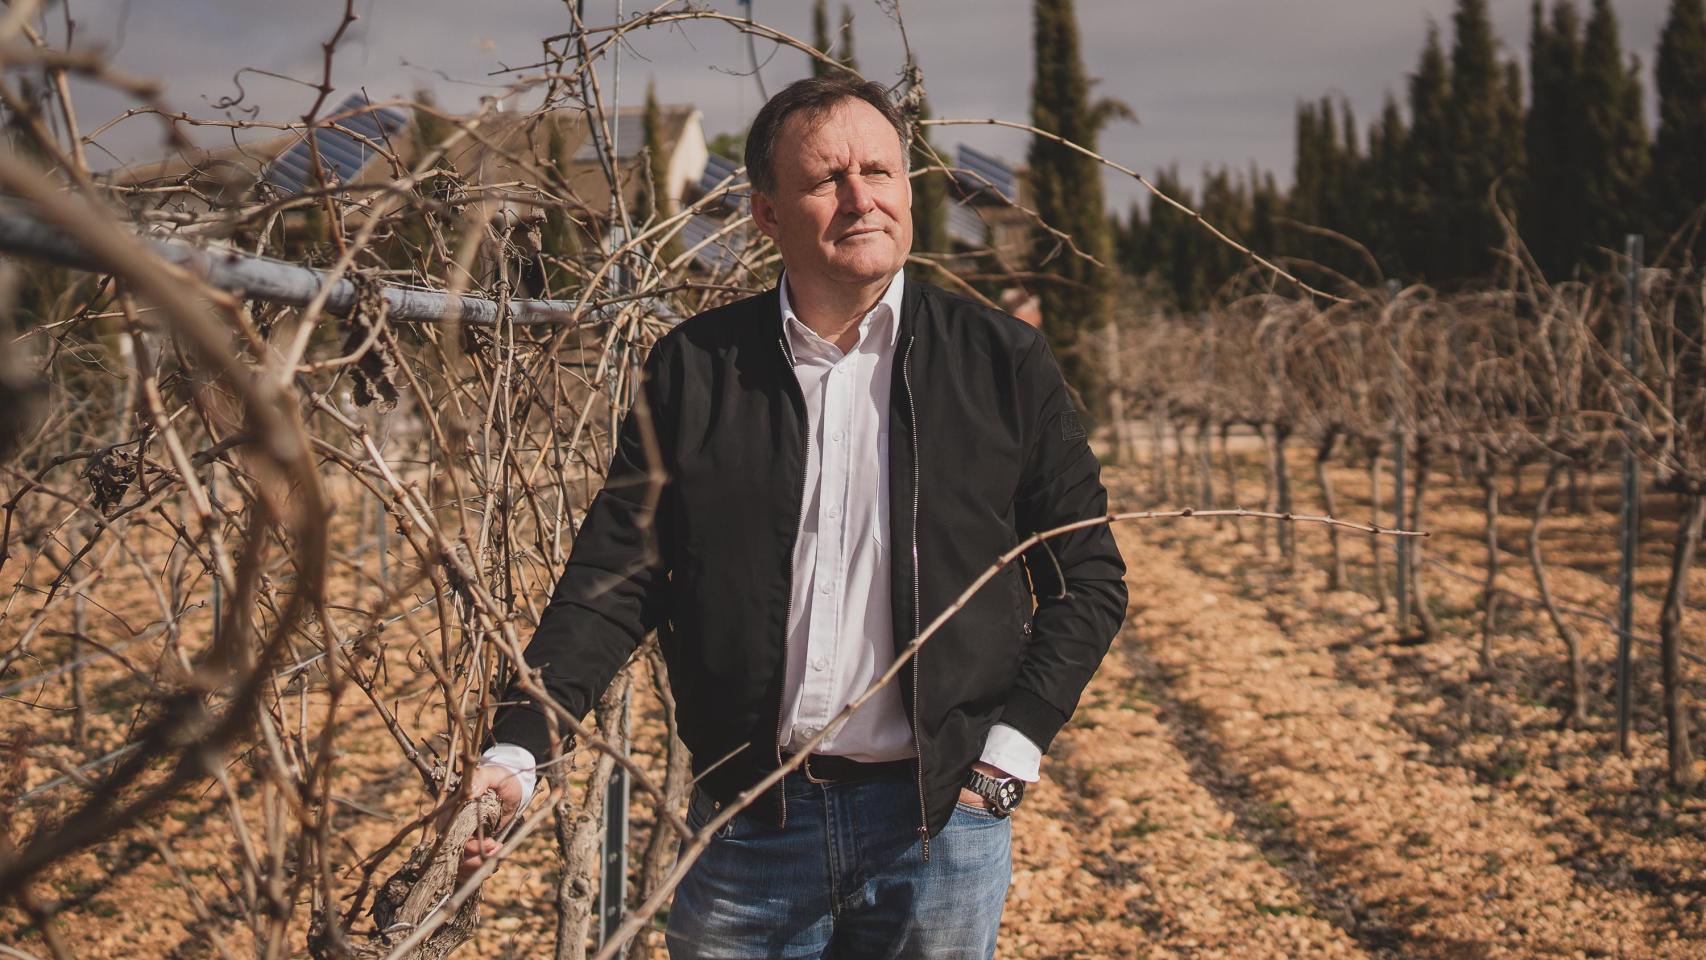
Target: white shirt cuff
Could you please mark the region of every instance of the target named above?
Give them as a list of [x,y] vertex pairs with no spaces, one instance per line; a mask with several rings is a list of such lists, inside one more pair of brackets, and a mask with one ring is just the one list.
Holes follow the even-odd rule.
[[997,723],[988,734],[980,760],[1000,769],[1009,775],[1029,783],[1035,783],[1040,777],[1041,750],[1027,737],[1009,725]]
[[526,808],[534,792],[537,780],[536,759],[530,751],[519,745],[508,743],[497,743],[482,754],[482,764],[496,765],[511,771],[517,777],[522,789],[522,796],[517,812]]

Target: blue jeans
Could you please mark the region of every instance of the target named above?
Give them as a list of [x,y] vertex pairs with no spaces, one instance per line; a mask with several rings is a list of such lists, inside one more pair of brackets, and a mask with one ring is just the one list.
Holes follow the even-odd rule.
[[[946,828],[930,842],[930,861],[920,858],[917,787],[909,775],[833,784],[815,784],[796,773],[786,776],[787,827],[777,829],[745,810],[721,829],[675,891],[666,929],[671,960],[752,960],[758,958],[924,958],[947,960],[992,958],[1010,876],[1011,821],[959,803]],[[696,830],[717,813],[710,797],[695,789],[687,820]]]

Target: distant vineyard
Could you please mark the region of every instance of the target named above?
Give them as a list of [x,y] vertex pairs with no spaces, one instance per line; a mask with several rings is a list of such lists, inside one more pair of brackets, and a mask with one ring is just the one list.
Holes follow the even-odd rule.
[[[1509,252],[1519,268],[1509,289],[1442,295],[1426,287],[1374,289],[1327,309],[1264,292],[1240,296],[1197,316],[1158,313],[1124,325],[1114,365],[1125,388],[1116,399],[1130,411],[1112,435],[1123,459],[1148,450],[1150,492],[1157,500],[1211,506],[1255,501],[1282,513],[1317,511],[1426,531],[1430,490],[1444,471],[1472,478],[1482,491],[1486,546],[1479,644],[1483,665],[1491,662],[1503,606],[1533,604],[1544,610],[1569,666],[1568,724],[1588,722],[1587,684],[1578,626],[1584,611],[1565,609],[1549,591],[1543,536],[1564,487],[1575,490],[1580,475],[1627,475],[1622,510],[1633,524],[1642,504],[1673,497],[1677,517],[1664,599],[1656,622],[1611,624],[1629,644],[1655,644],[1662,670],[1671,780],[1685,786],[1696,778],[1683,675],[1699,668],[1706,649],[1685,637],[1688,585],[1706,507],[1706,368],[1702,364],[1703,284],[1698,268],[1648,269],[1626,257],[1626,273],[1592,282],[1546,284],[1514,235]],[[1388,546],[1371,542],[1374,589],[1384,610],[1390,584],[1401,629],[1434,639],[1439,627],[1424,597],[1429,577],[1425,541],[1404,541],[1391,561]],[[1529,520],[1525,551],[1538,595],[1511,596],[1497,585],[1509,545],[1500,543],[1501,489],[1521,489],[1524,466],[1544,477]],[[1337,458],[1367,465],[1373,515],[1341,506],[1326,467]],[[1258,434],[1267,469],[1263,490],[1238,490],[1228,441],[1235,431]],[[1287,451],[1301,447],[1313,455],[1312,497],[1303,504]],[[1334,590],[1347,584],[1342,533],[1329,529],[1332,558],[1326,580]],[[1291,526],[1258,527],[1288,564],[1296,560]],[[1621,683],[1620,735],[1627,745],[1627,691]],[[1635,544],[1631,538],[1620,548],[1631,576]],[[1590,619],[1611,620],[1618,610],[1585,611]]]

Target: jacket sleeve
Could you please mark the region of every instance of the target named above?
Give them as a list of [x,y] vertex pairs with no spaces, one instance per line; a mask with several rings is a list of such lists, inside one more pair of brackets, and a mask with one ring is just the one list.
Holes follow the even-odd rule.
[[[1037,604],[1033,617],[1033,634],[1023,656],[1015,685],[1009,693],[999,720],[1023,733],[1045,752],[1060,729],[1066,723],[1124,619],[1127,596],[1125,566],[1109,525],[1102,523],[1046,540],[1025,553],[1025,562]],[[1055,360],[1040,338],[1019,369],[1020,389],[1034,434],[1015,502],[1017,531],[1021,538],[1076,521],[1107,515],[1107,494],[1099,478],[1099,465]]]
[[[670,336],[656,343],[644,366],[641,396],[624,417],[605,483],[586,511],[565,567],[524,655],[526,669],[537,670],[550,697],[578,719],[586,715],[646,634],[657,626],[660,594],[667,578],[663,503],[670,493],[667,483],[660,484],[667,464],[652,462],[658,451],[668,450],[674,382],[670,359],[675,352]],[[526,749],[541,761],[556,756],[544,713],[512,681],[504,692],[485,746],[510,742]],[[570,748],[566,730],[562,752]]]

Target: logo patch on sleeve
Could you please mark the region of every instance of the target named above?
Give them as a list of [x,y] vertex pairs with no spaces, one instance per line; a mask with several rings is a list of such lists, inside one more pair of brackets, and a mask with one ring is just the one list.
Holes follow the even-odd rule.
[[1086,437],[1086,431],[1076,411],[1069,410],[1061,414],[1061,433],[1063,441],[1075,441]]

